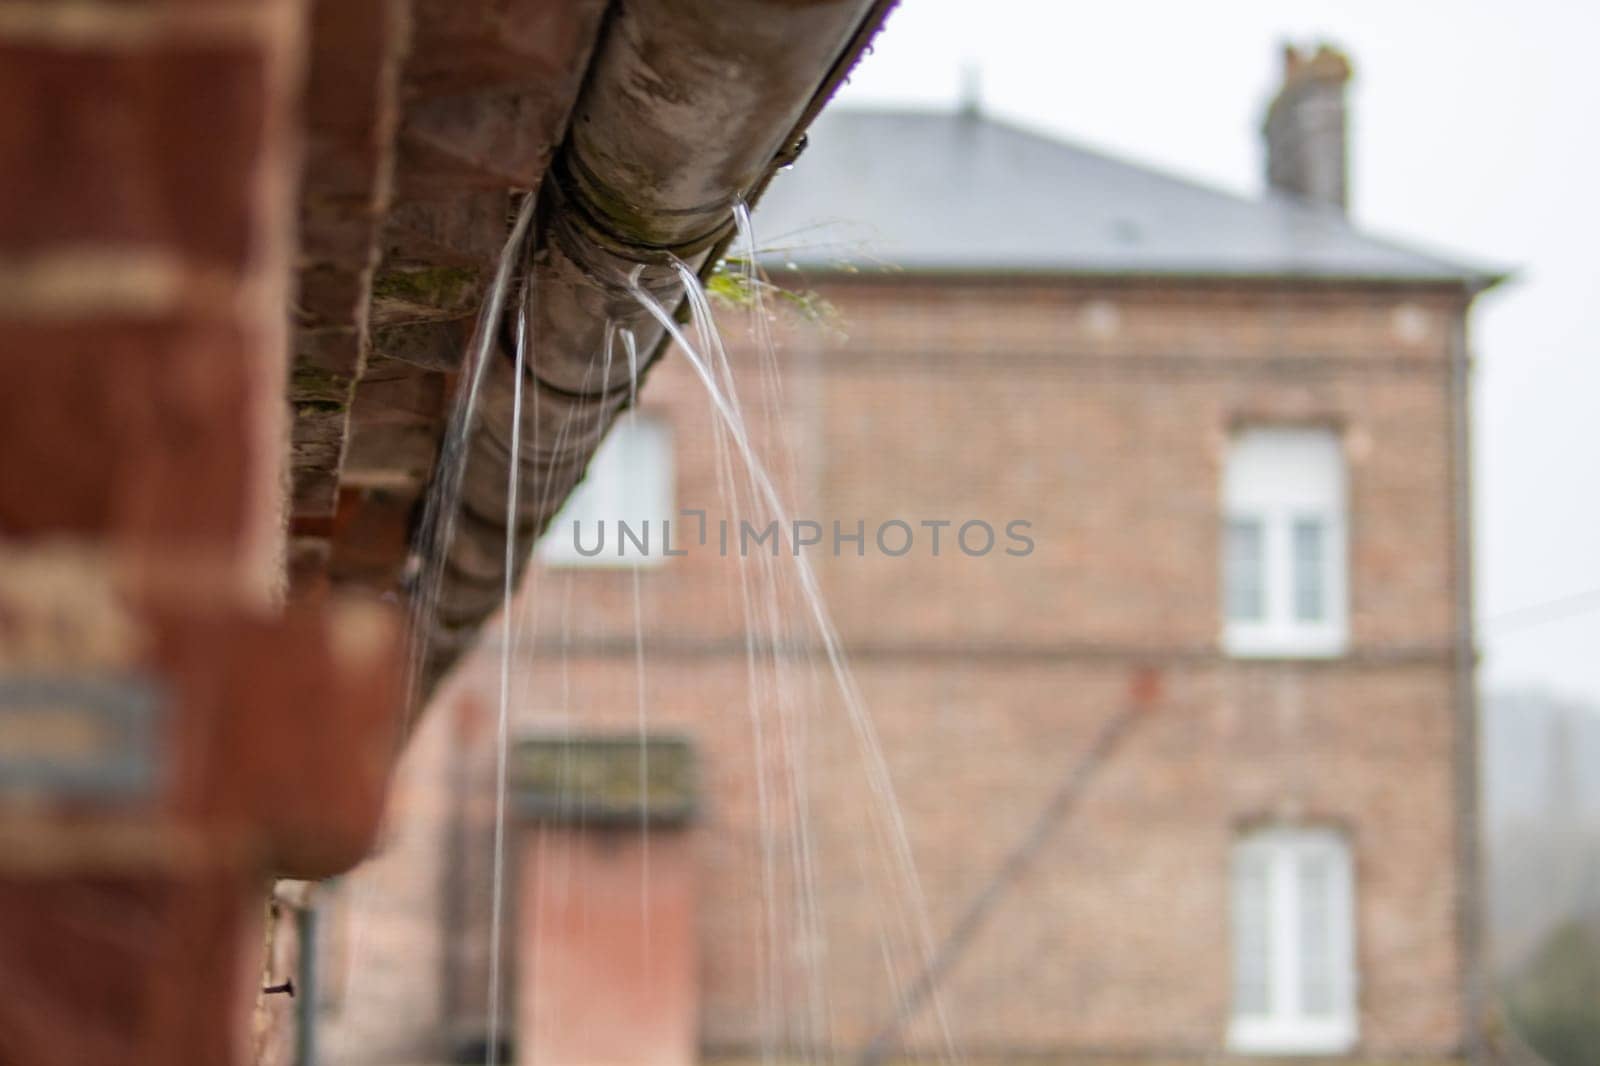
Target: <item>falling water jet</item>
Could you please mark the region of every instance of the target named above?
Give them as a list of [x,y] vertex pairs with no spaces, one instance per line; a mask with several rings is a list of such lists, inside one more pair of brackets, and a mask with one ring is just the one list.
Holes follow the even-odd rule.
[[[638,747],[638,784],[640,803],[641,892],[640,897],[641,924],[646,962],[651,958],[649,894],[650,865],[649,786],[649,757],[644,638],[641,597],[640,560],[635,555],[630,568],[632,595],[635,656],[636,720]],[[638,424],[639,353],[634,332],[621,327],[619,334],[623,344],[628,370],[629,410],[630,428],[636,431]]]
[[[751,504],[779,517],[781,530],[793,529],[770,476],[757,457],[737,397],[731,365],[703,295],[687,264],[679,263],[672,266],[683,283],[698,345],[688,343],[683,332],[658,301],[639,284],[630,285],[634,300],[677,341],[706,390],[716,414],[711,421],[720,442],[729,437],[744,470],[745,491]],[[883,835],[884,855],[893,857],[895,871],[909,871],[909,852],[904,843],[904,832],[876,740],[872,737],[870,723],[865,721],[863,706],[837,646],[837,637],[827,617],[808,561],[799,557],[792,571],[824,650],[867,761],[870,781],[880,798],[881,809],[874,811],[874,827]],[[511,471],[520,468],[519,454],[522,449],[522,392],[526,367],[526,324],[519,329],[517,385],[513,398],[514,416],[511,421]],[[811,887],[809,844],[804,831],[796,837],[797,863],[808,901],[806,910],[802,912],[802,923],[815,932],[820,928]],[[636,412],[640,357],[634,334],[619,327],[616,331],[628,356],[629,379],[626,384],[630,404]],[[643,695],[644,676],[643,649],[636,571],[635,614],[641,731],[645,725]],[[773,648],[784,648],[783,627],[777,620],[774,600],[762,604],[767,616],[767,627],[774,639]],[[826,993],[820,986],[820,970],[811,969],[814,989],[812,1001],[818,1011],[823,1013]],[[503,892],[504,866],[503,838],[497,845],[495,894]],[[508,484],[507,526],[512,538],[516,537],[514,486]],[[597,361],[610,370],[611,329],[608,324],[606,350]],[[516,572],[514,544],[506,544],[507,572]],[[491,997],[500,996],[499,964],[494,962]],[[563,441],[576,412],[572,413],[561,427],[556,442]],[[493,1006],[492,1034],[499,1032],[499,1006]],[[753,650],[755,625],[747,626],[747,650]],[[493,951],[500,951],[500,927],[492,930]],[[755,619],[761,608],[749,603],[746,589],[748,618]],[[770,572],[772,561],[757,553],[758,565]],[[474,381],[484,372],[480,362],[467,380]],[[497,832],[503,836],[503,811],[497,814]],[[782,669],[777,652],[763,652],[774,656],[773,670]],[[779,575],[768,573],[771,587],[776,591]],[[508,638],[505,651],[508,655],[519,642]],[[504,759],[506,742],[502,739],[498,756]],[[924,914],[919,906],[912,916],[922,921]],[[736,487],[729,493],[736,503],[740,493]],[[499,801],[504,802],[503,777],[499,789]],[[886,814],[889,824],[886,828],[878,818]],[[769,950],[769,957],[777,956],[775,946]],[[769,929],[776,929],[777,923],[769,919]],[[901,873],[914,886],[915,878]],[[503,694],[510,682],[502,680]],[[797,792],[803,782],[792,783]],[[758,742],[758,749],[764,750],[765,742]],[[492,904],[499,911],[504,902]],[[788,698],[787,692],[779,692],[780,698]],[[803,809],[803,803],[797,800],[797,810]],[[605,414],[597,410],[597,418]],[[503,660],[502,671],[508,669]]]
[[[760,366],[762,411],[783,467],[779,472],[786,484],[798,483],[794,447],[781,414],[784,391],[766,300],[766,287],[759,273],[757,244],[748,204],[740,197],[733,206],[734,231],[742,248],[745,291],[750,294],[751,334]],[[799,920],[804,938],[820,953],[823,941],[821,913],[817,900],[817,873],[810,832],[800,832],[791,836],[791,862],[799,880]],[[802,737],[798,732],[800,708],[795,698],[796,678],[785,656],[772,655],[779,747],[791,767],[803,764]],[[820,1037],[827,1029],[830,1010],[824,977],[825,958],[808,967],[812,1031]],[[795,775],[788,780],[787,807],[800,824],[809,825],[810,805],[804,775]],[[770,865],[776,861],[769,849],[763,860]],[[769,925],[776,935],[776,920],[769,917]],[[762,559],[764,569],[771,570],[771,560]],[[776,638],[781,625],[769,625]],[[712,322],[709,307],[705,309],[705,321]],[[763,825],[771,818],[763,813]],[[776,954],[776,942],[768,949]],[[759,723],[759,713],[752,716]]]
[[435,474],[426,499],[413,554],[413,577],[408,644],[407,714],[414,724],[425,694],[425,672],[432,648],[436,608],[441,590],[445,560],[454,532],[461,494],[468,445],[485,376],[503,312],[505,297],[517,264],[524,258],[524,250],[535,207],[535,196],[526,194],[499,256],[491,282],[483,300],[463,362],[462,375],[436,463]]
[[[752,330],[762,377],[762,399],[765,415],[770,422],[775,422],[783,399],[783,384],[776,357],[776,348],[769,320],[763,281],[758,268],[758,251],[750,210],[743,199],[736,201],[733,210],[736,236],[743,249],[744,288],[750,293]],[[779,432],[783,439],[779,453],[786,461],[784,474],[793,476],[792,451],[780,423]]]
[[[520,603],[516,602],[515,574],[519,560],[511,540],[506,546],[502,612],[503,623],[501,713],[497,740],[496,847],[491,924],[491,969],[489,984],[491,1050],[498,1056],[501,1008],[505,982],[502,975],[504,912],[504,823],[508,795],[504,770],[509,748],[508,723],[510,702],[525,705],[533,683],[534,665],[531,657],[517,658],[537,632],[536,598],[526,586],[521,591]],[[519,346],[516,355],[507,492],[507,529],[514,538],[519,500],[518,479],[527,480],[528,472],[522,468],[523,389],[536,385],[527,356],[532,347],[529,309],[535,293],[531,276],[524,290],[518,323]],[[586,432],[580,423],[588,410],[569,407],[547,449],[549,467],[539,481],[538,514],[552,513],[553,471],[572,445],[572,435]],[[602,383],[610,379],[617,328],[607,320],[600,353],[588,361],[579,389],[586,394],[597,369]],[[605,405],[593,408],[595,423],[590,429],[598,436],[609,413]],[[533,404],[530,431],[535,443],[542,440],[539,430],[539,407]],[[572,779],[571,753],[564,754],[563,781]],[[563,642],[562,708],[569,708],[564,677],[566,646]],[[570,741],[572,724],[564,712],[561,732]],[[507,671],[513,668],[518,683],[512,693]],[[523,554],[532,555],[537,536],[524,545]],[[548,843],[542,834],[534,846],[542,854]],[[564,618],[571,595],[570,580],[565,587]],[[537,453],[530,460],[536,467],[541,457]],[[542,879],[535,891],[545,891]]]
[[[816,576],[804,551],[792,551],[800,594],[867,766],[868,784],[877,795],[879,812],[888,823],[872,822],[894,859],[891,868],[909,899],[915,953],[924,967],[931,957],[933,938],[928,924],[924,899],[911,855],[908,836],[881,749],[861,695],[843,655],[840,639],[828,613]],[[638,283],[638,270],[629,278],[632,295],[677,345],[706,392],[716,416],[731,437],[742,462],[755,500],[778,521],[780,539],[791,534],[793,524],[766,468],[752,448],[723,349],[697,276],[684,264],[674,261],[698,332],[706,335],[704,352],[693,343],[659,301]],[[927,998],[946,1052],[953,1060],[957,1055],[940,997],[935,993]],[[709,366],[706,351],[720,356],[717,367]]]
[[504,588],[501,614],[502,640],[496,738],[495,797],[490,929],[489,988],[489,1034],[487,1066],[497,1066],[501,1027],[502,993],[500,976],[504,909],[505,838],[511,674],[511,666],[515,651],[513,603],[516,583],[516,533],[517,501],[521,471],[520,462],[522,411],[527,342],[527,300],[525,292],[517,314],[515,337],[513,403],[508,469]]
[[[780,574],[770,557],[757,553],[762,587],[771,590],[765,599],[762,619],[750,594],[749,564],[742,550],[735,553],[740,576],[741,601],[745,622],[748,706],[757,764],[756,775],[758,814],[763,830],[762,874],[767,932],[765,978],[770,986],[765,995],[776,997],[778,985],[774,977],[779,953],[775,858],[772,853],[771,804],[764,765],[767,743],[761,708],[770,702],[777,705],[781,750],[792,768],[797,765],[788,729],[791,711],[784,659],[774,652],[764,655],[757,650],[756,635],[763,628],[772,647],[783,646],[785,629],[778,609]],[[680,281],[700,349],[712,362],[724,396],[737,397],[733,370],[707,298],[692,267],[674,256],[668,261]],[[739,527],[744,511],[728,460],[724,435],[728,428],[721,419],[713,419],[719,454],[719,476],[725,498],[732,504],[734,526]],[[803,859],[807,846],[808,832],[796,833],[798,846],[794,864],[806,898],[814,901],[812,874]],[[819,968],[810,968],[812,1012],[820,1016],[822,997]],[[760,507],[763,496],[746,462],[746,492],[753,506]],[[758,658],[770,658],[774,681],[770,700],[757,665]],[[800,916],[815,941],[816,917],[814,902]],[[772,1019],[778,1016],[777,999],[767,1004],[764,996],[763,1009]],[[796,796],[791,804],[804,826],[806,817]],[[776,418],[768,395],[765,412],[770,419]],[[771,357],[769,336],[763,354]],[[740,430],[749,435],[741,414]],[[817,1017],[812,1022],[820,1031]]]

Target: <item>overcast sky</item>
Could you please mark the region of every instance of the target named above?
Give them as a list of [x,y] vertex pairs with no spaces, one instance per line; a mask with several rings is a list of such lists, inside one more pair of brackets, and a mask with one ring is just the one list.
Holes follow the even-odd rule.
[[1600,34],[1600,5],[1581,0],[1227,0],[1208,4],[1130,0],[1090,5],[1057,0],[905,0],[841,97],[849,105],[954,106],[966,66],[978,70],[984,112],[1239,192],[1253,195],[1262,188],[1259,119],[1278,77],[1281,41],[1336,43],[1352,55],[1352,214],[1365,229],[1517,272],[1514,282],[1480,300],[1475,314],[1477,522],[1479,619],[1490,685],[1538,684],[1600,703],[1600,368],[1595,357],[1600,328],[1600,81],[1592,49]]

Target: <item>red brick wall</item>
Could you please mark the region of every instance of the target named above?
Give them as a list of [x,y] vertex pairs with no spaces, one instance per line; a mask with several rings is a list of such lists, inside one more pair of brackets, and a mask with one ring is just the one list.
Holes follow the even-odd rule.
[[[119,693],[151,686],[150,779],[126,798],[6,789],[0,803],[9,841],[0,868],[9,931],[0,937],[0,974],[20,990],[0,1011],[0,1061],[284,1063],[292,1056],[292,999],[257,995],[262,983],[281,981],[293,959],[293,926],[266,918],[270,872],[322,873],[342,846],[351,862],[365,841],[343,818],[360,805],[371,823],[384,786],[381,769],[340,758],[351,750],[388,750],[367,726],[393,720],[392,705],[361,721],[364,699],[393,702],[386,622],[372,613],[342,615],[329,632],[311,611],[281,619],[287,442],[286,381],[304,2],[132,3],[85,2],[6,4],[0,30],[0,440],[0,671],[9,679],[98,682]],[[68,697],[52,713],[85,710]]]
[[218,6],[100,4],[19,6],[0,29],[0,91],[10,103],[0,120],[0,154],[13,161],[0,188],[0,348],[8,357],[0,440],[6,486],[1,514],[8,537],[62,536],[105,541],[137,559],[140,576],[178,599],[266,601],[281,578],[283,407],[292,179],[297,159],[291,125],[302,11],[296,2],[261,0]]
[[[897,281],[832,287],[846,339],[787,329],[780,421],[793,446],[780,463],[796,515],[825,523],[910,521],[918,546],[904,558],[813,555],[888,761],[937,940],[1011,847],[1138,677],[1160,679],[1153,708],[998,906],[942,988],[951,1026],[970,1053],[1211,1054],[1221,1050],[1228,1017],[1227,849],[1240,824],[1274,818],[1336,824],[1348,832],[1356,865],[1361,1055],[1448,1056],[1458,1049],[1462,1028],[1453,801],[1453,556],[1447,345],[1461,302],[1441,292],[1258,285],[968,284]],[[784,711],[777,689],[758,690],[776,853],[765,876],[736,563],[707,548],[640,573],[649,728],[694,730],[705,761],[705,815],[697,836],[704,1001],[700,1037],[711,1054],[736,1054],[818,1033],[805,973],[816,964],[832,1044],[857,1045],[888,1015],[892,997],[881,940],[903,983],[915,968],[904,948],[917,911],[884,855],[882,803],[870,793],[870,761],[819,670],[793,671],[825,694]],[[1332,663],[1234,662],[1219,655],[1218,542],[1221,461],[1230,427],[1249,421],[1332,423],[1344,439],[1350,486],[1351,651]],[[632,574],[626,570],[536,572],[523,653],[532,664],[516,708],[516,729],[635,729]],[[674,425],[678,505],[718,511],[713,444],[698,384],[675,357],[653,372],[642,406]],[[967,558],[947,542],[933,559],[920,519],[1031,521],[1032,555]],[[816,953],[794,874],[797,818],[784,804],[797,781],[806,784],[824,957]],[[485,821],[467,832],[470,909],[461,938],[481,943],[487,905]],[[459,1010],[482,1010],[481,952],[467,952]],[[748,408],[760,411],[762,379],[745,350],[736,351]],[[493,663],[481,655],[464,683],[493,699]],[[779,747],[804,734],[804,774],[791,775]],[[765,937],[764,883],[778,890],[776,938]],[[908,1028],[910,1044],[927,1046],[936,1029],[925,1015]],[[480,794],[487,780],[487,727],[474,746]]]
[[[54,569],[117,603],[64,597],[64,626],[13,613],[0,642],[0,671],[15,675],[116,676],[139,669],[152,633],[116,612],[251,609],[267,607],[280,583],[285,354],[293,142],[289,122],[301,25],[298,3],[263,0],[223,5],[86,3],[9,5],[0,32],[0,354],[0,554],[6,561],[0,599],[24,601],[28,584]],[[106,912],[54,939],[48,969],[31,971],[23,945],[0,960],[9,983],[30,989],[0,1022],[0,1058],[176,1061],[177,1049],[219,1063],[273,1045],[288,1010],[275,1001],[260,1005],[253,1047],[244,1016],[260,973],[260,901],[239,905],[237,884],[191,871],[180,877],[154,862],[127,879],[129,898],[177,898],[205,948],[188,943],[180,957],[189,977],[139,969],[161,947],[166,928],[118,929]],[[78,893],[89,899],[105,879],[109,848],[79,847],[78,870],[57,870],[54,881],[30,867],[28,830],[47,808],[6,806],[5,816],[23,835],[0,872],[18,920],[46,930]],[[85,632],[121,632],[109,648],[69,636],[80,625]],[[114,1010],[93,997],[101,987],[123,991]],[[66,833],[44,821],[41,836],[71,846]]]

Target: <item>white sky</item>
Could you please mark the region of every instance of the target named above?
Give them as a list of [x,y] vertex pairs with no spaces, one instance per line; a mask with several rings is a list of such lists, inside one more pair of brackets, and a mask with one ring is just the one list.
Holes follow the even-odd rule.
[[[1058,0],[904,0],[840,99],[856,107],[877,104],[954,106],[966,65],[978,68],[985,112],[1249,195],[1260,190],[1259,118],[1279,75],[1280,42],[1327,40],[1349,51],[1357,69],[1352,91],[1352,215],[1365,229],[1517,272],[1513,282],[1481,299],[1475,314],[1478,597],[1489,685],[1538,684],[1600,702],[1600,386],[1600,212],[1600,62],[1592,51],[1600,32],[1600,5],[1583,0],[1265,0],[1124,0],[1090,5]],[[1546,613],[1523,609],[1578,596]]]

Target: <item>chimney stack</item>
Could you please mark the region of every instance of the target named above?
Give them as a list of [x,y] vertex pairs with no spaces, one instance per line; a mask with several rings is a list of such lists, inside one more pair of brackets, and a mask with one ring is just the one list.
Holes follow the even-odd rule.
[[1324,43],[1311,54],[1286,44],[1282,85],[1268,109],[1263,131],[1267,150],[1267,179],[1270,190],[1291,195],[1309,204],[1331,207],[1343,213],[1347,207],[1347,149],[1345,89],[1352,73],[1348,56]]

